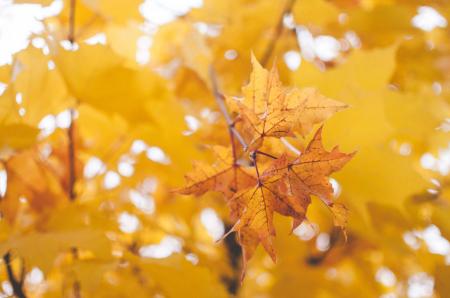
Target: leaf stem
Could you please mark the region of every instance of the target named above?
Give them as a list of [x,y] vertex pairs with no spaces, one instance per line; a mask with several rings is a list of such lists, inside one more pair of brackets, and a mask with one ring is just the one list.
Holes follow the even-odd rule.
[[6,267],[8,278],[9,281],[13,289],[13,294],[19,298],[27,298],[23,288],[24,279],[25,271],[23,266],[20,278],[18,281],[13,271],[11,264],[11,256],[10,252],[7,252],[3,257],[4,262]]
[[275,159],[277,159],[277,157],[275,157],[275,156],[265,152],[258,150],[254,151],[258,154],[263,155],[270,158]]

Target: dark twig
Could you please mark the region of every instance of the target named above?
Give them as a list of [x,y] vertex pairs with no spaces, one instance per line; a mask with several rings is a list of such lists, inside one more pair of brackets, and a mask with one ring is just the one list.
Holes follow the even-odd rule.
[[74,188],[75,183],[76,179],[75,164],[75,155],[74,132],[74,122],[75,112],[73,108],[71,108],[70,111],[70,125],[68,129],[68,149],[69,171],[69,181],[68,192],[70,200],[74,200],[76,198],[76,194]]
[[[224,243],[228,256],[230,266],[233,273],[231,277],[229,276],[222,276],[222,282],[226,285],[228,292],[232,295],[236,295],[239,289],[240,284],[241,264],[240,260],[242,255],[242,249],[238,242],[236,237],[229,236],[224,239]],[[232,225],[226,223],[226,230],[232,230]],[[235,232],[232,233],[235,234]]]
[[71,44],[73,44],[75,40],[75,14],[76,4],[76,0],[70,0],[70,4],[69,23],[69,27],[68,40],[69,40]]
[[268,45],[261,59],[260,58],[260,62],[262,66],[266,66],[266,65],[270,58],[275,48],[277,42],[281,35],[283,31],[283,20],[285,15],[291,12],[292,8],[295,3],[296,0],[287,0],[286,4],[275,28],[274,37],[270,40]]
[[27,297],[25,293],[23,288],[25,273],[25,271],[23,267],[20,275],[20,279],[18,280],[15,275],[12,268],[11,263],[11,256],[10,252],[7,252],[3,257],[9,281],[13,289],[13,293],[16,297],[21,298],[25,298]]
[[255,169],[258,181],[259,186],[261,186],[262,183],[260,179],[260,175],[257,161],[257,151],[253,151],[250,156],[253,162]]
[[[74,188],[76,179],[75,166],[75,156],[74,133],[74,125],[75,111],[72,107],[69,111],[70,111],[70,125],[67,132],[68,138],[68,154],[69,172],[68,191],[69,199],[73,201],[76,197]],[[70,0],[69,30],[68,36],[68,40],[70,41],[72,47],[74,46],[75,38],[75,20],[76,4],[76,0]]]

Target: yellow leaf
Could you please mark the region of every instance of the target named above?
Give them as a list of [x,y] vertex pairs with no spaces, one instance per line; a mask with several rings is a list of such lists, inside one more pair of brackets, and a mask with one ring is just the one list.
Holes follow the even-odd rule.
[[131,68],[125,64],[125,59],[119,57],[108,48],[104,46],[95,45],[97,46],[81,45],[79,50],[75,51],[67,51],[61,48],[55,58],[57,65],[64,77],[70,91],[77,100],[88,103],[100,109],[113,114],[119,113],[129,120],[135,122],[139,122],[148,120],[148,114],[146,113],[145,106],[148,102],[155,101],[165,101],[167,92],[164,80],[147,69],[141,68]]

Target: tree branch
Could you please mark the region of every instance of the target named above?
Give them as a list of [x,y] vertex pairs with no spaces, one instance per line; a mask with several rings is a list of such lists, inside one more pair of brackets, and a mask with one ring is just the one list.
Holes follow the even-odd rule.
[[75,155],[74,132],[74,117],[75,111],[72,107],[70,110],[70,125],[68,129],[68,149],[69,171],[69,183],[68,192],[70,200],[74,200],[76,198],[76,194],[74,188],[75,183],[76,179],[75,164]]
[[235,137],[241,145],[244,151],[247,151],[248,146],[243,138],[238,131],[234,128],[234,121],[232,120],[224,103],[224,97],[219,91],[217,83],[217,79],[216,74],[212,65],[210,65],[209,69],[209,73],[212,85],[213,90],[213,94],[217,104],[221,112],[224,117],[227,124],[231,142],[233,154],[234,163],[236,163],[236,151],[234,139],[235,141]]
[[[69,174],[68,195],[70,200],[75,200],[76,194],[74,188],[76,179],[75,164],[75,156],[74,133],[74,124],[75,112],[74,108],[70,108],[70,125],[67,132],[68,140],[68,158]],[[72,48],[73,48],[75,40],[75,22],[76,4],[76,0],[70,0],[69,30],[68,36],[68,40],[70,41]]]
[[13,289],[13,294],[19,298],[27,298],[23,288],[25,273],[23,266],[19,281],[16,277],[13,271],[11,264],[11,256],[10,252],[7,252],[3,257],[3,258],[5,265],[7,271],[8,279]]
[[260,62],[262,66],[266,66],[266,65],[270,58],[275,48],[277,42],[281,35],[283,31],[283,22],[284,16],[292,11],[292,8],[295,3],[296,0],[287,0],[287,2],[284,8],[276,26],[273,38],[270,40],[268,45],[260,61]]
[[70,0],[70,4],[69,21],[69,28],[68,39],[72,45],[75,41],[75,16],[76,4],[76,0]]

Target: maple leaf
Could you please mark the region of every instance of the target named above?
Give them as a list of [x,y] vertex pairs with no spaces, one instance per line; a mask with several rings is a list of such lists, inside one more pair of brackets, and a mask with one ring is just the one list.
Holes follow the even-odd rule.
[[244,207],[238,215],[239,219],[233,227],[225,236],[234,231],[238,231],[239,241],[243,248],[243,274],[245,273],[246,265],[248,261],[252,256],[260,242],[275,263],[276,257],[273,242],[275,231],[273,224],[273,213],[277,212],[286,216],[294,217],[293,230],[306,218],[306,211],[311,202],[311,195],[317,196],[328,205],[335,216],[335,225],[345,228],[347,214],[345,206],[338,204],[334,204],[332,199],[333,189],[329,181],[329,175],[339,170],[352,158],[355,153],[348,154],[340,152],[336,146],[330,153],[324,149],[321,140],[322,127],[320,127],[307,147],[304,153],[289,162],[288,154],[284,154],[273,162],[258,178],[255,186],[250,187],[235,194],[229,201],[238,201],[240,206]]
[[194,170],[191,172],[185,175],[187,185],[175,191],[181,194],[191,194],[199,196],[208,191],[217,191],[223,193],[228,198],[232,197],[236,192],[253,184],[256,182],[256,178],[242,166],[234,161],[232,150],[221,146],[214,146],[212,149],[217,159],[216,163],[211,165],[201,162],[194,162]]
[[323,121],[328,118],[336,112],[347,107],[347,105],[325,97],[314,88],[296,89],[289,89],[283,86],[279,78],[277,70],[274,66],[270,72],[262,67],[252,53],[251,61],[253,66],[253,70],[250,77],[250,82],[243,89],[244,98],[240,101],[234,103],[232,99],[228,98],[228,102],[232,107],[239,108],[241,124],[241,130],[245,139],[248,143],[248,150],[255,150],[261,146],[265,137],[278,137],[293,136],[295,130],[303,135],[307,134],[314,125]]
[[[316,132],[314,136],[303,153],[290,163],[284,168],[278,168],[279,171],[286,170],[283,186],[288,188],[288,193],[294,197],[296,203],[301,205],[306,209],[311,201],[311,195],[317,196],[332,210],[335,215],[335,222],[340,226],[344,226],[346,214],[345,207],[333,204],[333,188],[329,180],[329,175],[339,170],[354,156],[356,152],[348,154],[340,152],[337,146],[329,152],[324,149],[322,142],[322,126]],[[293,228],[299,225],[304,218],[295,216],[295,219]]]

